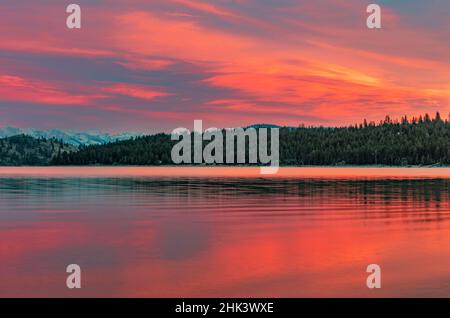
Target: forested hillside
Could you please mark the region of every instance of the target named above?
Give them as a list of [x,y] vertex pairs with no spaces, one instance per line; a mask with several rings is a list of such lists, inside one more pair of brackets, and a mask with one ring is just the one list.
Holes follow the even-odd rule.
[[97,146],[80,146],[79,151],[70,153],[66,152],[59,153],[51,163],[61,165],[83,165],[94,164],[111,165],[115,164],[132,165],[143,165],[166,164],[171,164],[171,150],[173,142],[170,139],[170,135],[164,134],[159,134],[155,135],[138,137],[125,141],[120,141]]
[[[442,120],[438,112],[433,120],[427,115],[409,120],[405,117],[400,121],[393,121],[388,117],[377,124],[365,122],[355,126],[335,128],[317,127],[300,127],[296,128],[286,127],[280,129],[280,161],[282,165],[394,165],[398,166],[417,165],[450,164],[450,122]],[[167,134],[160,134],[97,146],[80,147],[78,152],[59,152],[52,162],[56,164],[71,165],[104,164],[141,165],[172,164],[171,157],[171,150],[174,143]]]
[[66,145],[61,142],[54,139],[49,140],[43,139],[38,139],[28,136],[20,135],[0,139],[0,165],[7,166],[34,165],[45,165],[49,164],[51,160],[59,154],[63,153],[69,153],[75,151],[77,148],[73,146]]

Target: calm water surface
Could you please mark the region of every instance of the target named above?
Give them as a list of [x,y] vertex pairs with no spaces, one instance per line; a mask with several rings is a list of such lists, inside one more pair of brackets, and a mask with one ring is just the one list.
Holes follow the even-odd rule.
[[[337,297],[425,296],[450,297],[450,169],[334,168],[281,168],[279,175],[261,177],[255,168],[96,168],[0,168],[0,296],[113,297],[260,297],[291,297],[314,296]],[[65,285],[67,264],[78,263],[82,269],[82,290],[68,290]],[[382,267],[382,289],[369,291],[366,286],[366,266],[374,262]]]

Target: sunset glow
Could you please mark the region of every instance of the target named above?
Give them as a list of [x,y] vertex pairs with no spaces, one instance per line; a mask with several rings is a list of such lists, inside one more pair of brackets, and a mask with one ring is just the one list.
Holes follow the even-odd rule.
[[268,1],[247,0],[233,1],[162,0],[146,1],[139,0],[77,1],[82,9],[83,28],[71,31],[65,27],[65,4],[51,0],[35,1],[5,0],[0,7],[0,126],[9,126],[79,130],[166,132],[180,126],[189,127],[194,119],[203,119],[208,126],[226,127],[265,123],[294,126],[301,124],[330,126],[354,124],[364,119],[378,121],[386,115],[396,118],[440,111],[445,118],[450,111],[450,23],[448,19],[450,4],[438,1],[380,1],[383,11],[383,29],[370,30],[365,26],[367,2],[357,0],[308,1],[302,0]]

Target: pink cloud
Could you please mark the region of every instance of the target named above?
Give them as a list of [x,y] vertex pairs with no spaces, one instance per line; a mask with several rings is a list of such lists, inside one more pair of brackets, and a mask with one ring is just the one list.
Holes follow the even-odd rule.
[[[184,109],[181,118],[207,117],[216,122],[236,122],[251,120],[251,113],[266,117],[268,122],[275,117],[282,123],[293,122],[292,117],[316,116],[321,123],[354,123],[364,117],[383,117],[386,113],[397,115],[439,110],[443,113],[450,111],[450,50],[445,31],[407,21],[398,12],[386,5],[383,11],[383,29],[372,32],[365,27],[365,8],[359,0],[335,1],[260,2],[252,0],[221,2],[186,0],[125,1],[115,0],[108,6],[84,5],[84,29],[70,33],[64,26],[64,10],[48,3],[43,5],[31,4],[29,11],[21,12],[7,4],[4,19],[0,20],[0,49],[4,52],[61,57],[68,61],[75,58],[69,70],[81,60],[84,68],[91,62],[122,83],[108,83],[107,75],[88,72],[75,78],[61,70],[57,72],[35,71],[25,69],[40,59],[29,59],[24,67],[18,59],[15,69],[10,64],[0,79],[0,99],[44,104],[81,105],[97,110],[107,111],[103,99],[108,96],[108,103],[118,104],[117,98],[125,96],[137,99],[129,110],[138,122],[144,103],[148,101],[162,109],[168,95],[178,96],[180,103],[169,110]],[[144,113],[158,118],[179,119],[174,114],[162,112]],[[137,79],[154,85],[129,84]],[[215,116],[207,113],[212,107],[216,111]],[[87,83],[80,83],[79,78],[86,79]],[[14,58],[8,57],[4,60],[8,63]]]
[[154,87],[146,85],[126,84],[116,84],[103,88],[102,90],[107,93],[117,94],[137,98],[147,100],[152,100],[158,97],[170,96],[170,94],[157,89]]
[[175,3],[184,6],[189,7],[189,8],[216,15],[220,16],[231,17],[236,16],[236,15],[229,11],[218,7],[218,6],[205,2],[198,1],[192,0],[173,0],[171,1]]
[[56,105],[78,105],[91,103],[93,101],[98,98],[105,97],[98,95],[90,95],[74,94],[68,93],[46,82],[33,79],[27,79],[19,76],[9,75],[0,75],[0,100],[13,101],[18,101],[32,103],[38,103]]
[[163,59],[139,57],[125,57],[126,61],[122,62],[118,62],[118,64],[133,70],[161,70],[165,69],[170,66],[173,65],[173,61]]

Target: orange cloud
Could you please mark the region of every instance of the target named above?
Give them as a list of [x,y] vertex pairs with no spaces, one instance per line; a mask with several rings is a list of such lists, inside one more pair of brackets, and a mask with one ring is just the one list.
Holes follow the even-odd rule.
[[[382,117],[387,113],[395,112],[400,115],[405,111],[417,110],[417,105],[407,105],[414,100],[424,101],[424,108],[433,107],[439,102],[448,107],[448,96],[443,89],[428,86],[423,83],[423,75],[404,78],[400,70],[408,65],[407,59],[388,54],[373,52],[356,47],[342,47],[338,42],[333,46],[324,46],[313,37],[307,35],[295,43],[296,36],[287,31],[286,38],[295,42],[282,42],[277,39],[253,37],[208,27],[194,20],[163,19],[147,12],[133,12],[121,16],[118,20],[120,30],[117,37],[119,45],[132,51],[201,63],[207,66],[211,74],[202,84],[215,87],[229,89],[246,102],[225,106],[229,111],[250,110],[257,112],[267,112],[271,109],[276,109],[287,114],[314,114],[325,118],[332,114],[341,115],[347,122],[351,116],[353,121],[361,117],[360,109],[371,110],[366,106],[379,104],[375,114]],[[345,28],[333,28],[334,32],[342,34],[344,38],[361,36],[361,31],[345,31]],[[436,62],[424,60],[422,71],[439,66]],[[397,69],[397,73],[386,67],[385,60]],[[324,28],[317,31],[331,33],[330,29]],[[335,52],[341,53],[338,59],[332,56]],[[273,106],[261,105],[270,101]],[[441,80],[450,79],[445,74]]]
[[[365,11],[358,0],[334,1],[302,1],[262,2],[251,0],[214,3],[205,1],[190,0],[115,1],[109,6],[86,5],[83,25],[89,28],[73,32],[66,30],[59,19],[48,18],[62,13],[52,4],[31,5],[28,15],[8,4],[5,9],[8,14],[0,22],[0,47],[5,54],[34,55],[24,64],[11,65],[9,55],[5,59],[7,68],[3,73],[13,74],[23,80],[2,78],[1,99],[34,103],[90,105],[95,110],[105,106],[99,99],[107,95],[109,103],[120,104],[114,98],[126,96],[135,98],[136,122],[145,102],[151,100],[158,110],[164,109],[167,95],[177,96],[169,111],[182,110],[184,119],[212,118],[208,111],[213,107],[221,115],[215,119],[215,126],[238,124],[251,119],[251,112],[270,122],[275,115],[280,124],[307,119],[312,124],[347,124],[361,121],[365,117],[377,120],[387,114],[395,116],[440,110],[442,114],[450,111],[450,49],[445,32],[448,22],[441,22],[442,28],[406,21],[402,13],[387,4],[383,10],[383,30],[371,31],[364,27]],[[37,64],[40,58],[54,56],[69,63],[68,70],[93,63],[97,68],[75,78],[63,69],[47,73],[44,67]],[[154,85],[127,84],[136,80]],[[107,83],[110,73],[118,83]],[[217,99],[230,102],[213,104]],[[59,76],[56,81],[51,78],[55,73]],[[80,84],[79,77],[89,82]],[[75,85],[77,94],[70,93]],[[31,72],[27,67],[40,69]],[[174,117],[168,113],[168,121]]]

